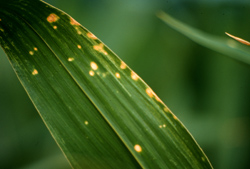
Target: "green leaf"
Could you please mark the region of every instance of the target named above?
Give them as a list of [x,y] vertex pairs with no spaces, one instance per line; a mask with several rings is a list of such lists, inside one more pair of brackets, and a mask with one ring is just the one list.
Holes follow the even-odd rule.
[[67,14],[41,1],[35,0],[12,0],[7,2],[0,0],[0,42],[10,61],[18,77],[55,140],[71,164],[75,168],[185,168],[212,168],[206,156],[187,130],[156,95],[148,85],[96,37]]
[[[172,17],[164,12],[161,11],[157,13],[158,17],[171,27],[189,38],[195,42],[208,48],[226,55],[231,57],[232,58],[248,64],[250,64],[250,51],[249,47],[243,45],[239,43],[238,43],[232,39],[227,38],[223,38],[208,34],[192,27]],[[224,32],[223,35],[225,35]]]

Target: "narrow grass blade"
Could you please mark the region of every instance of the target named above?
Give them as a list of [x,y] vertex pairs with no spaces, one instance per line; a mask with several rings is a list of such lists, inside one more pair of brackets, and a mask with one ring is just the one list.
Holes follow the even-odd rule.
[[96,37],[67,14],[41,1],[17,0],[16,1],[0,2],[0,42],[20,80],[54,138],[74,168],[184,168],[212,168],[206,156],[183,125],[170,111],[146,83]]
[[[157,13],[158,17],[171,27],[189,38],[195,42],[208,48],[226,55],[229,56],[234,59],[241,61],[245,63],[250,64],[250,49],[246,46],[240,44],[231,39],[227,38],[216,37],[216,36],[208,34],[185,24],[179,21],[167,14],[161,11]],[[225,35],[224,33],[223,31],[223,35]]]

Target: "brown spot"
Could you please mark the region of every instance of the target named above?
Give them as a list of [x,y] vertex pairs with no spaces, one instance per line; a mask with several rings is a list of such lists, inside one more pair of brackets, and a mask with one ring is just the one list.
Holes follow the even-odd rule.
[[103,55],[107,55],[107,53],[104,49],[104,45],[105,44],[101,43],[98,45],[93,46],[93,49],[99,51],[99,52],[105,54]]
[[47,21],[50,23],[52,23],[57,21],[61,18],[60,17],[53,13],[52,13],[47,17]]
[[96,40],[97,38],[95,35],[90,32],[88,32],[87,35],[87,37],[91,39]]
[[79,26],[80,25],[75,19],[71,18],[70,19],[70,24],[72,25]]

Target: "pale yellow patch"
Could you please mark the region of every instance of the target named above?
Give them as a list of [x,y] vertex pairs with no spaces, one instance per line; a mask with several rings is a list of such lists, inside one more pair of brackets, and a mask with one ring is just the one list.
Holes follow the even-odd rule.
[[81,45],[77,45],[78,49],[81,49],[82,48]]
[[52,23],[57,21],[61,18],[60,17],[53,13],[52,13],[47,17],[47,21],[50,23]]
[[118,78],[120,78],[120,75],[121,74],[117,73],[114,75]]
[[154,93],[151,88],[147,88],[146,91],[147,95],[152,98],[154,95]]
[[142,149],[140,145],[136,144],[134,147],[135,151],[140,152],[142,152]]
[[92,76],[94,76],[95,72],[91,70],[90,72],[89,70],[89,75]]
[[87,35],[87,37],[91,39],[96,40],[97,38],[95,35],[90,32],[88,32]]
[[57,29],[57,26],[53,26],[53,29]]
[[32,75],[37,75],[38,73],[38,72],[35,68],[32,73]]
[[75,19],[71,18],[70,19],[70,24],[72,25],[79,26],[80,25]]
[[163,125],[164,129],[166,126],[164,123]]
[[166,107],[164,107],[164,111],[167,112],[169,112],[169,109]]
[[99,52],[104,54],[105,55],[109,54],[104,50],[104,44],[102,43],[98,44],[100,45],[95,45],[94,44],[93,49],[98,51]]
[[87,125],[90,123],[87,121],[85,121],[84,124]]
[[139,77],[135,72],[131,71],[131,78],[136,81],[140,78]]
[[70,62],[74,61],[74,58],[70,57],[71,58],[68,58],[69,63]]
[[93,70],[97,70],[98,69],[98,65],[94,62],[91,62],[90,65]]
[[38,48],[36,47],[34,47],[34,51],[38,51]]
[[127,66],[126,65],[122,60],[121,63],[120,68],[122,69],[126,69]]
[[29,51],[29,52],[30,55],[34,55],[34,52],[33,51]]

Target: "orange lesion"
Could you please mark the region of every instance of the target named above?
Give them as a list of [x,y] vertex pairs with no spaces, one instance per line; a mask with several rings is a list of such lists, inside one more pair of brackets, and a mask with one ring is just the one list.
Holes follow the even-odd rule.
[[95,45],[94,44],[93,49],[100,52],[101,53],[103,53],[105,55],[109,54],[104,50],[104,45],[105,44],[101,43],[97,45]]
[[90,32],[88,32],[87,35],[87,37],[91,39],[96,40],[97,38],[95,35]]
[[70,19],[70,24],[72,25],[79,26],[80,25],[75,19],[71,18]]
[[225,31],[226,35],[227,35],[232,38],[243,44],[250,46],[250,42],[247,41],[243,39],[230,34],[226,32]]
[[47,21],[50,23],[52,23],[57,21],[61,18],[60,17],[53,13],[52,13],[47,17]]
[[122,60],[121,63],[120,68],[122,69],[126,69],[126,65]]
[[131,78],[136,81],[140,78],[139,77],[135,72],[131,71]]
[[146,91],[147,94],[151,99],[154,95],[154,93],[151,88],[147,88]]

